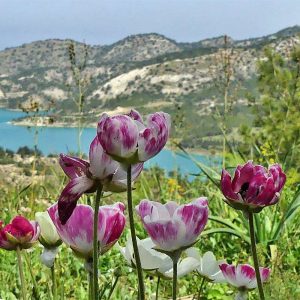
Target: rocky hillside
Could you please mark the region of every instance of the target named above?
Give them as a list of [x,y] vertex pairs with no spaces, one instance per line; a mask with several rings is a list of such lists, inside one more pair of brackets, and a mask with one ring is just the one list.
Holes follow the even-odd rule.
[[[145,112],[152,109],[164,109],[176,115],[180,108],[186,115],[191,114],[191,119],[195,119],[200,116],[208,116],[220,103],[222,97],[219,89],[224,79],[223,68],[225,59],[229,57],[230,70],[230,80],[239,86],[239,90],[253,88],[255,80],[257,60],[263,59],[263,47],[268,46],[286,55],[299,41],[300,26],[294,26],[268,36],[238,41],[223,36],[192,43],[180,43],[155,33],[130,36],[112,45],[98,46],[85,45],[74,41],[77,62],[83,60],[84,52],[88,54],[85,67],[81,71],[80,77],[84,85],[84,111],[95,117],[103,110],[124,109],[134,106]],[[0,52],[0,107],[16,108],[30,106],[32,102],[36,103],[42,108],[48,107],[50,102],[52,110],[60,121],[64,116],[76,113],[77,108],[73,100],[77,97],[74,79],[72,75],[68,49],[71,40],[46,40],[25,44],[19,47],[6,49]],[[240,91],[237,99],[239,110],[243,110],[247,103]],[[206,128],[206,134],[210,134],[214,128]]]

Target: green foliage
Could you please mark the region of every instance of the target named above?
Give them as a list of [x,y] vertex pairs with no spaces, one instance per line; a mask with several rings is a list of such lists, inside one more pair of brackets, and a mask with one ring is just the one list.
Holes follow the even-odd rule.
[[258,65],[259,79],[258,77],[259,100],[254,107],[254,112],[255,118],[254,123],[254,127],[251,129],[244,126],[241,130],[244,139],[243,144],[243,151],[248,154],[253,153],[254,159],[270,163],[275,161],[282,163],[286,169],[294,168],[299,172],[300,160],[300,61],[300,47],[294,49],[286,59],[278,53],[276,53],[269,48],[265,49],[265,59],[260,61]]

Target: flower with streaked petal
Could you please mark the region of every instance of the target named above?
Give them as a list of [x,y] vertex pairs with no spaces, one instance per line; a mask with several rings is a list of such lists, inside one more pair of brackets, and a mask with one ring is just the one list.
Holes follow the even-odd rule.
[[[173,275],[173,263],[171,258],[165,254],[159,252],[154,249],[155,245],[149,237],[140,241],[137,237],[137,241],[141,262],[142,268],[146,271],[152,275],[156,275],[162,277],[166,279],[172,279]],[[183,276],[196,269],[199,263],[195,258],[188,256],[178,262],[178,278]],[[135,268],[135,262],[133,248],[131,239],[128,239],[125,247],[121,247],[117,244],[121,253],[124,257],[127,262],[130,266]]]
[[225,282],[225,279],[219,267],[219,265],[225,262],[225,260],[219,260],[217,261],[215,256],[214,255],[211,251],[205,252],[203,256],[201,257],[198,250],[196,248],[192,247],[188,249],[187,248],[186,252],[189,257],[193,257],[194,258],[198,261],[199,265],[196,270],[198,274],[210,281],[217,283]]
[[232,179],[229,173],[225,170],[222,171],[221,184],[221,190],[226,199],[225,201],[230,205],[236,209],[250,211],[255,213],[260,211],[266,206],[273,205],[277,203],[279,199],[281,191],[286,181],[286,176],[279,165],[277,164],[272,165],[267,169],[260,165],[254,165],[250,160],[244,165],[240,165],[236,167],[234,178]]
[[[60,219],[63,225],[67,222],[77,204],[77,200],[85,193],[94,193],[101,184],[104,191],[121,192],[127,189],[126,180],[127,182],[127,174],[119,163],[111,159],[104,151],[97,137],[96,137],[90,145],[89,158],[90,162],[74,157],[62,154],[61,153],[59,163],[66,175],[71,179],[63,190],[58,201],[58,209]],[[140,174],[143,168],[143,164],[141,163],[132,166],[132,180],[134,181]]]
[[190,247],[195,243],[197,238],[204,228],[208,219],[208,203],[206,197],[201,197],[188,204],[183,205],[179,205],[175,202],[171,201],[164,205],[158,202],[146,200],[142,200],[136,208],[146,230],[158,249],[167,252],[173,252],[176,250],[183,250]]
[[33,221],[30,221],[25,218],[21,216],[17,216],[12,219],[11,223],[8,224],[3,227],[3,221],[0,222],[0,248],[7,250],[16,250],[18,246],[21,249],[27,249],[33,246],[33,245],[38,239],[40,232],[40,228],[37,222]]
[[117,115],[110,117],[106,114],[101,115],[98,125],[97,134],[100,142],[107,154],[109,154],[112,158],[125,164],[133,164],[139,162],[144,162],[159,153],[165,145],[170,134],[170,115],[163,112],[157,112],[148,116],[146,124],[143,123],[142,118],[138,112],[133,110],[127,115]]
[[[254,289],[258,286],[257,285],[255,270],[253,267],[247,264],[239,264],[236,266],[225,263],[219,265],[219,267],[223,274],[226,281],[230,284],[239,289],[243,290],[247,289],[248,290]],[[260,267],[260,274],[262,282],[263,283],[267,281],[269,277],[271,270],[268,268]]]
[[[64,226],[59,219],[58,210],[58,204],[56,203],[48,209],[48,213],[56,228],[59,235],[63,242],[70,246],[76,255],[87,260],[92,259],[93,255],[93,228],[94,210],[89,206],[80,204],[76,206],[73,213]],[[125,218],[124,213],[125,205],[119,202],[117,204],[111,205],[100,206],[99,211],[98,233],[98,237],[100,253],[102,254],[109,250],[116,242],[122,233],[125,226]]]

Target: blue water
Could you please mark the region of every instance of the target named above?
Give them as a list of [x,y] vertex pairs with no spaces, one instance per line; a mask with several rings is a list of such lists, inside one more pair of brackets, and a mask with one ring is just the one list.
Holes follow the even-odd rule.
[[[21,126],[15,126],[10,124],[9,121],[26,115],[26,113],[16,111],[12,111],[4,109],[0,109],[0,146],[6,149],[17,151],[19,147],[26,146],[34,149],[35,141],[34,136],[35,128],[29,128]],[[37,147],[44,155],[74,152],[78,151],[78,146],[77,142],[78,132],[77,128],[70,128],[40,127],[38,133]],[[167,149],[163,149],[157,156],[146,162],[145,168],[156,165],[166,170],[167,172],[179,170],[183,175],[187,175],[192,174],[199,173],[199,168],[189,159]],[[94,128],[87,128],[83,130],[81,141],[82,149],[83,152],[88,153],[89,145],[95,136],[96,134],[96,123]],[[209,165],[216,164],[216,159],[208,156],[200,155],[194,155],[195,158],[200,161]]]

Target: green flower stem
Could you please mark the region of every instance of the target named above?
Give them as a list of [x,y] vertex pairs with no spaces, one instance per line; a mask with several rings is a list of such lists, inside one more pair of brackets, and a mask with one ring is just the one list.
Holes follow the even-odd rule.
[[22,296],[23,300],[26,300],[26,292],[25,279],[23,269],[21,253],[21,250],[19,246],[18,245],[16,250],[17,254],[17,258],[18,262],[19,274],[21,282],[21,288]]
[[92,272],[88,272],[89,288],[89,300],[93,300],[93,274]]
[[55,263],[54,261],[52,268],[51,266],[51,271],[52,287],[52,292],[53,300],[56,300],[57,298],[57,285],[56,281],[55,268]]
[[205,280],[205,277],[203,277],[201,282],[200,287],[198,291],[197,300],[200,300],[201,295],[203,288]]
[[111,299],[111,297],[113,293],[118,281],[120,276],[116,276],[115,280],[110,290],[108,297],[108,299]]
[[177,271],[178,259],[174,258],[173,259],[173,280],[172,295],[172,299],[175,300],[177,299]]
[[134,224],[133,208],[132,197],[132,192],[131,171],[131,166],[130,164],[127,168],[127,194],[128,210],[130,227],[132,242],[137,272],[138,276],[139,290],[139,297],[137,297],[141,300],[145,300],[145,291],[143,279],[143,275],[138,247],[137,242]]
[[33,286],[33,295],[38,299],[39,299],[38,292],[39,294],[38,287],[35,277],[33,273],[33,269],[31,265],[31,261],[29,256],[27,252],[25,251],[23,252],[25,259],[26,263],[29,270]]
[[98,230],[99,210],[102,191],[102,186],[103,185],[99,184],[96,195],[94,211],[94,216],[93,237],[93,298],[94,300],[98,300],[99,298],[99,293],[98,274],[98,255],[99,251],[98,238]]
[[265,299],[263,289],[262,283],[260,275],[259,266],[256,248],[255,234],[254,227],[254,217],[252,212],[249,212],[248,215],[249,222],[249,226],[251,242],[251,247],[254,264],[256,276],[258,287],[260,299],[263,300]]
[[158,276],[156,288],[156,293],[155,300],[158,300],[159,290],[159,286],[161,277],[159,276]]

